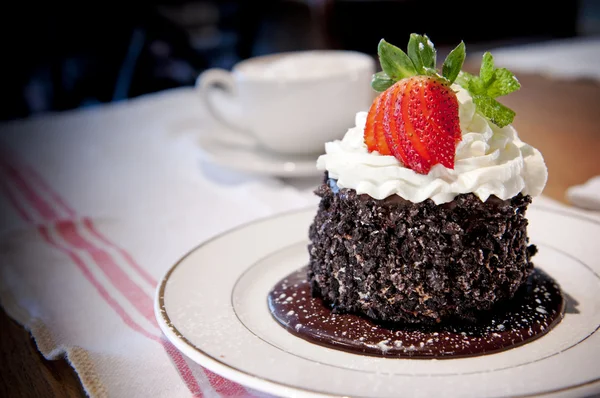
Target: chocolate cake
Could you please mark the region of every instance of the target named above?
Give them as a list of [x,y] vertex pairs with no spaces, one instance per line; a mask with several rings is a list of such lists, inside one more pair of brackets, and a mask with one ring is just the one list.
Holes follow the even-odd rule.
[[509,70],[495,67],[491,53],[484,53],[479,77],[460,70],[466,55],[463,42],[449,53],[440,71],[436,69],[436,50],[427,36],[411,34],[407,53],[383,40],[379,43],[378,54],[383,70],[373,76],[372,87],[380,92],[368,112],[358,112],[355,127],[349,129],[343,139],[325,144],[326,153],[318,158],[317,167],[325,172],[324,182],[315,192],[322,199],[309,232],[309,260],[307,276],[314,297],[320,297],[334,312],[360,314],[377,321],[411,324],[436,324],[451,319],[473,322],[500,303],[511,299],[532,273],[534,266],[530,260],[537,250],[528,240],[526,210],[533,198],[541,193],[547,180],[547,168],[539,151],[520,140],[512,124],[515,113],[495,99],[519,89],[520,83]]
[[453,201],[438,206],[430,199],[415,204],[396,195],[378,201],[366,194],[358,195],[354,189],[338,189],[336,181],[325,176],[324,182],[315,192],[321,197],[318,211],[309,231],[310,244],[309,248],[310,258],[308,275],[314,295],[320,296],[337,311],[363,314],[376,320],[412,323],[435,323],[451,317],[473,320],[480,311],[490,309],[495,303],[512,297],[533,270],[531,258],[536,252],[535,245],[528,245],[526,209],[532,197],[519,194],[509,200],[501,200],[493,196],[484,202],[471,193],[458,195]]

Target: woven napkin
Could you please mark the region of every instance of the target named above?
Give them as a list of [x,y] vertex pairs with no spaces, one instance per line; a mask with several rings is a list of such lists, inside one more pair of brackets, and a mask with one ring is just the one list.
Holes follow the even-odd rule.
[[0,218],[0,301],[9,315],[30,330],[42,354],[48,359],[66,357],[79,376],[86,392],[93,397],[113,397],[256,396],[263,395],[221,377],[197,365],[184,356],[161,334],[153,314],[153,297],[158,281],[171,265],[199,242],[242,223],[293,209],[314,205],[318,201],[310,189],[298,190],[273,179],[230,172],[203,162],[197,143],[198,135],[215,132],[195,93],[187,88],[168,91],[121,103],[7,123],[0,126]]

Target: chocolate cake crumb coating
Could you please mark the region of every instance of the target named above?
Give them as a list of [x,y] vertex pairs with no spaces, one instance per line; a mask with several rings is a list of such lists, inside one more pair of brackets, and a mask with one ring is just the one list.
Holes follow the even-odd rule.
[[334,180],[328,178],[326,173],[324,183],[314,192],[321,197],[318,211],[309,230],[310,243],[308,247],[310,256],[308,275],[313,295],[322,297],[335,311],[363,314],[376,320],[410,323],[435,323],[451,318],[476,321],[478,312],[491,309],[495,303],[511,298],[533,270],[531,258],[537,250],[534,245],[528,245],[526,209],[532,198],[520,194],[504,202],[493,195],[485,203],[472,193],[459,195],[451,202],[437,206],[431,199],[416,204],[394,195],[379,201],[367,195],[358,195],[354,189],[339,189]]

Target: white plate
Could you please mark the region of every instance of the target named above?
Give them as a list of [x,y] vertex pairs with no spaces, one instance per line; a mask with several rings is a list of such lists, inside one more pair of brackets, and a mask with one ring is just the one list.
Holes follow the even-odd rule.
[[318,155],[301,155],[295,156],[274,154],[257,148],[250,145],[243,145],[225,141],[209,136],[202,136],[199,140],[199,145],[205,159],[211,162],[230,169],[249,173],[274,176],[279,177],[308,177],[322,175],[324,171],[316,169],[316,164]]
[[437,396],[487,397],[546,395],[559,396],[580,396],[600,392],[600,270],[600,222],[533,205],[528,211],[530,237],[540,250],[533,261],[557,280],[569,298],[565,319],[546,335],[525,345],[496,354],[461,359],[429,360],[379,358],[351,354],[312,344],[290,334],[272,319],[267,306],[267,294],[271,287],[284,276],[307,263],[306,239],[309,225],[315,213],[315,208],[281,215],[240,227],[198,246],[170,269],[157,289],[155,308],[158,321],[167,338],[192,360],[223,376],[255,389],[282,396],[353,396],[358,397]]

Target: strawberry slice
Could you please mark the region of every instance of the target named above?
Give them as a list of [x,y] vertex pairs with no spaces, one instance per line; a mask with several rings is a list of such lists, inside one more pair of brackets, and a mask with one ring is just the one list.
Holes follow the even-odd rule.
[[365,141],[370,152],[376,150],[381,154],[392,154],[407,167],[421,174],[427,174],[432,166],[439,163],[448,168],[454,168],[455,147],[461,137],[458,113],[458,102],[455,94],[448,85],[431,76],[418,75],[402,79],[389,88],[375,100],[368,116],[365,131]]
[[405,149],[397,134],[392,134],[393,131],[399,131],[398,124],[398,120],[400,113],[400,109],[401,101],[398,100],[398,97],[402,91],[402,85],[395,85],[392,90],[391,103],[393,108],[391,112],[387,112],[384,117],[384,135],[393,156],[400,160],[405,158]]
[[404,124],[404,131],[399,132],[401,137],[404,136],[407,156],[404,162],[408,167],[419,173],[426,174],[431,167],[431,157],[427,148],[421,138],[423,134],[423,127],[420,115],[420,102],[418,96],[419,86],[421,82],[419,77],[407,79],[405,88],[402,96],[401,113],[401,117]]
[[391,92],[385,92],[381,97],[378,110],[375,119],[374,128],[377,147],[378,152],[382,155],[392,155],[385,137],[384,130],[384,117],[388,114],[388,110],[391,105]]
[[380,99],[383,94],[376,97],[371,106],[368,113],[364,133],[364,140],[369,152],[377,151],[377,142],[375,136],[375,131],[374,126],[375,118],[379,104]]
[[[455,95],[449,87],[433,79],[433,81],[426,84],[421,85],[419,96],[422,106],[423,115],[426,123],[430,128],[425,130],[422,139],[428,147],[435,147],[433,162],[441,164],[448,168],[453,169],[456,144],[461,140],[461,134],[459,124],[458,102]],[[453,139],[448,139],[449,135]]]
[[385,108],[387,102],[389,106],[389,93],[383,93],[375,99],[369,111],[367,118],[364,135],[366,144],[369,152],[377,151],[383,155],[391,155],[387,142],[383,134],[382,125],[383,117],[386,115]]

